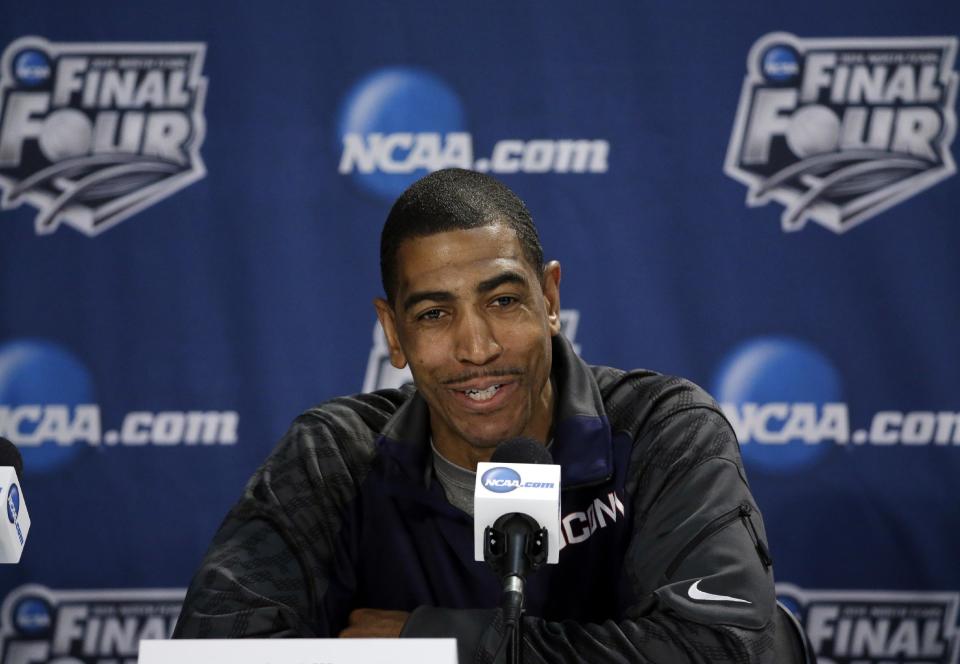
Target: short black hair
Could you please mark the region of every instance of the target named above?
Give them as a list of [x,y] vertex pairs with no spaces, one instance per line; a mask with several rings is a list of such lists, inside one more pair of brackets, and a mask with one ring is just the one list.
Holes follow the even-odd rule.
[[539,279],[543,276],[543,250],[531,214],[521,199],[503,183],[488,175],[459,168],[449,168],[434,172],[418,180],[405,190],[393,205],[381,233],[380,257],[381,279],[388,302],[393,303],[397,287],[397,254],[400,244],[406,240],[454,230],[472,229],[502,223],[515,231],[525,258],[534,269]]

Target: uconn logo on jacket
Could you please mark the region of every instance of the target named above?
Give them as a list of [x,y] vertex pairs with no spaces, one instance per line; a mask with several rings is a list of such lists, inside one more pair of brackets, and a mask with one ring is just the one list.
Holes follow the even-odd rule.
[[624,504],[615,491],[610,491],[604,496],[595,498],[585,509],[567,512],[561,519],[561,551],[568,545],[584,542],[599,531],[619,522],[624,523],[625,511]]

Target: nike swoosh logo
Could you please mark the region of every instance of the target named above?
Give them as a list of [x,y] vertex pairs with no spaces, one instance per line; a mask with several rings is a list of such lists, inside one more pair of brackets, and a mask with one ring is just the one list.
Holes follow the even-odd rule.
[[688,595],[691,599],[707,601],[723,601],[745,603],[750,604],[752,603],[747,600],[728,596],[718,595],[706,592],[699,589],[698,586],[702,579],[699,579],[690,586],[688,590]]

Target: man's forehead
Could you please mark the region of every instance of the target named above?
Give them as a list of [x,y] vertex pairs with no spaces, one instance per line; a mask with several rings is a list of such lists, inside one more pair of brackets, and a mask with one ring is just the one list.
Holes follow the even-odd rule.
[[437,279],[474,279],[481,280],[501,270],[507,270],[532,273],[515,231],[508,226],[496,224],[477,228],[452,230],[423,236],[407,238],[398,246],[397,257],[398,286],[400,290],[419,287],[421,281]]

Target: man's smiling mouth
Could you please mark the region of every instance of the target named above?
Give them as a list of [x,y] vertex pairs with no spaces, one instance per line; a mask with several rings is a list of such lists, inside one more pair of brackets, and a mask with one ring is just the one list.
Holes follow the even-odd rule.
[[493,397],[502,386],[502,384],[494,384],[483,390],[471,389],[465,390],[463,391],[466,396],[472,400],[480,402],[487,401]]

